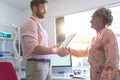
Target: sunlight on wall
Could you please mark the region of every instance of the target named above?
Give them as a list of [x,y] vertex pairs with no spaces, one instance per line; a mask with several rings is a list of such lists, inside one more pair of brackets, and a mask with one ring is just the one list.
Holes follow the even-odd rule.
[[90,22],[91,18],[91,14],[92,16],[91,11],[86,11],[88,12],[83,12],[71,15],[65,16],[65,23],[63,29],[64,33],[65,31],[66,36],[70,35],[72,33],[77,33],[81,34],[81,37],[89,36],[93,36],[95,33],[93,29],[92,30]]
[[94,37],[96,33],[95,30],[92,29],[91,26],[90,22],[91,18],[91,11],[86,11],[88,12],[83,12],[71,15],[65,16],[65,23],[62,29],[66,36],[66,37],[72,34],[77,33],[77,34],[74,40],[69,46],[73,48],[85,48],[90,43],[92,38],[93,38],[93,35]]
[[[82,12],[70,15],[65,16],[65,24],[63,26],[62,31],[65,33],[66,37],[70,35],[71,34],[77,33],[78,36],[77,37],[75,41],[78,43],[80,43],[79,46],[78,44],[73,43],[75,44],[73,45],[72,43],[72,47],[75,46],[77,47],[75,48],[79,48],[77,46],[77,44],[80,48],[81,47],[80,45],[84,46],[81,44],[82,42],[83,44],[85,43],[89,43],[94,36],[96,35],[96,31],[95,30],[91,28],[91,24],[90,22],[92,14],[92,13],[94,9],[93,10],[89,10]],[[120,16],[119,18],[120,10],[120,6],[116,6],[118,7],[112,7],[110,8],[112,12],[113,18],[113,22],[111,26],[108,27],[113,30],[113,31],[117,36],[116,35],[118,42],[119,48],[120,50],[120,39],[119,37],[120,33],[119,29],[120,31],[119,21],[120,23]]]

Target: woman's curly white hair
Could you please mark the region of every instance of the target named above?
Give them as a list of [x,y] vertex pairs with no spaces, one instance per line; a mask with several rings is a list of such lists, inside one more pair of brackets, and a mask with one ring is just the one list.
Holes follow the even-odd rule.
[[112,24],[113,18],[111,10],[107,8],[103,7],[98,7],[100,8],[97,8],[95,12],[94,11],[93,16],[98,16],[103,17],[103,23],[105,23],[105,25],[110,26]]

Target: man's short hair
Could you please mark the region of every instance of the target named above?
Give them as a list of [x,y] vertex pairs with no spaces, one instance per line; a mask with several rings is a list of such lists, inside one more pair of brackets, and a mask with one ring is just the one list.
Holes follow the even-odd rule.
[[46,0],[32,0],[30,4],[31,8],[31,11],[33,6],[38,6],[40,4],[48,3],[48,1]]

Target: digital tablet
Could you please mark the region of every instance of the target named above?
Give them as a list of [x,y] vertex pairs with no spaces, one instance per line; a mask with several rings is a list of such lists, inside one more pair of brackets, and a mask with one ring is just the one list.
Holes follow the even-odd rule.
[[73,34],[67,37],[59,46],[59,48],[64,47],[64,48],[67,47],[67,46],[74,37],[76,34],[77,33]]

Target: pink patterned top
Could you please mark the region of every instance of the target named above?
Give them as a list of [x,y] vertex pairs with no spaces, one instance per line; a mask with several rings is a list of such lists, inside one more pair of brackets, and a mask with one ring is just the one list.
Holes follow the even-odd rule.
[[81,50],[77,51],[76,51],[72,49],[71,50],[71,54],[77,57],[82,57],[88,55],[88,60],[91,67],[90,68],[90,79],[93,80],[120,80],[120,75],[119,68],[118,63],[119,65],[119,53],[118,46],[116,38],[114,34],[110,29],[106,28],[102,29],[104,30],[99,31],[95,37],[94,37],[90,46],[88,47],[86,51]]

